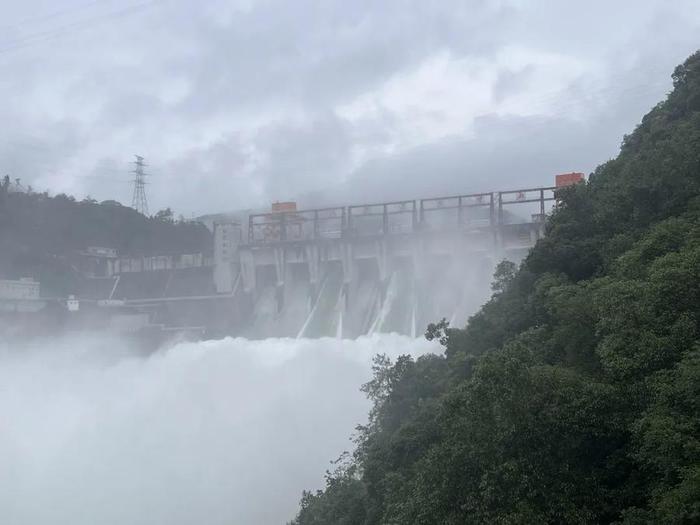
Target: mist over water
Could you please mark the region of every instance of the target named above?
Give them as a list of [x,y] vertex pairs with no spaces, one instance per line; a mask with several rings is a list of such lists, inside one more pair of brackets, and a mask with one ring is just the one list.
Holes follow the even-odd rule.
[[349,437],[357,423],[366,421],[369,404],[358,387],[371,377],[371,357],[378,353],[415,355],[440,349],[427,341],[394,335],[379,334],[354,340],[322,339],[268,339],[260,341],[233,339],[182,344],[148,357],[133,356],[123,344],[97,339],[65,340],[44,347],[0,348],[0,506],[4,525],[66,523],[76,524],[283,524],[294,515],[302,489],[320,488],[330,461],[352,447]]

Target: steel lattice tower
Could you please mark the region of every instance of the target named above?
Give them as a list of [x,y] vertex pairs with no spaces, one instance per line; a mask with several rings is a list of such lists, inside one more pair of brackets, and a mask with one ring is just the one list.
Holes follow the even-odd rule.
[[141,156],[135,155],[136,159],[135,163],[135,168],[132,172],[135,176],[133,180],[134,186],[132,202],[132,207],[140,213],[144,215],[148,216],[148,207],[145,189],[146,182],[145,181],[146,174],[144,170],[145,165],[143,161],[145,159]]

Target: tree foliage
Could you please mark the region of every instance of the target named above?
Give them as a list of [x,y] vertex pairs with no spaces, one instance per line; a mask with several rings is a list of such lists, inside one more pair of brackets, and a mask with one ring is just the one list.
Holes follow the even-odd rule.
[[374,379],[363,388],[374,403],[368,426],[361,427],[351,467],[338,476],[329,475],[326,489],[305,497],[295,523],[400,524],[496,523],[501,524],[619,523],[700,524],[700,53],[695,54],[673,72],[674,91],[645,117],[633,133],[625,137],[618,157],[598,167],[586,183],[559,191],[559,205],[547,225],[547,232],[519,268],[502,263],[494,276],[492,299],[461,329],[449,327],[445,320],[429,325],[426,336],[445,345],[445,356],[401,357],[394,363],[378,358]]

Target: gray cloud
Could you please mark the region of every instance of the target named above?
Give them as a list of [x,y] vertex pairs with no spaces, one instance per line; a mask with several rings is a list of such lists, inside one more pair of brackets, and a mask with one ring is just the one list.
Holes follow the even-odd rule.
[[7,25],[0,40],[0,117],[6,124],[0,131],[0,170],[41,188],[130,202],[128,163],[135,152],[147,157],[152,174],[149,196],[152,209],[170,206],[185,215],[267,205],[271,200],[297,198],[309,204],[475,191],[549,182],[556,171],[575,169],[587,171],[616,153],[620,139],[669,88],[671,69],[695,49],[700,28],[700,7],[693,1],[605,2],[554,4],[543,0],[474,2],[354,2],[212,1],[201,7],[184,0],[164,0],[131,8],[115,0],[49,2],[33,0],[5,8]]

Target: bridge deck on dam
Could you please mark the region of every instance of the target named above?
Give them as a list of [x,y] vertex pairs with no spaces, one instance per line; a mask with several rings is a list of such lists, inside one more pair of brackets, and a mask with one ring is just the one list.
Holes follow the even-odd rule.
[[248,219],[247,238],[246,246],[255,247],[293,243],[332,241],[343,239],[351,240],[380,238],[388,236],[430,236],[440,233],[471,232],[518,232],[519,226],[538,225],[544,221],[548,203],[556,200],[554,194],[555,186],[421,199],[314,209],[251,214]]

